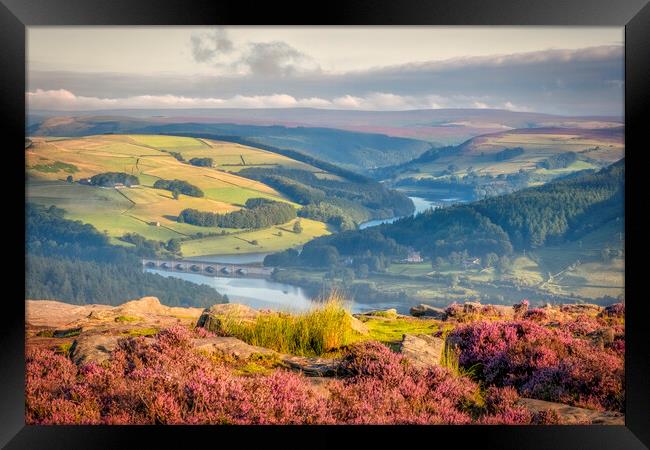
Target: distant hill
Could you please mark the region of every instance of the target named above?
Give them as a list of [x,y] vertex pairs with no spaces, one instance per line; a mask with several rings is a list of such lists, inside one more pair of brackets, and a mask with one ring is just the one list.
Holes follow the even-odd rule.
[[327,245],[334,246],[341,255],[358,256],[367,252],[378,253],[382,252],[387,256],[399,251],[399,246],[416,248],[431,257],[446,256],[453,252],[467,252],[471,255],[482,256],[491,252],[501,255],[508,255],[514,250],[532,249],[574,241],[615,221],[622,223],[624,216],[624,159],[597,172],[551,182],[539,187],[526,189],[513,193],[468,204],[427,211],[414,217],[404,218],[391,224],[319,238],[307,244],[305,248]]
[[592,129],[588,128],[569,128],[546,127],[517,129],[481,135],[468,140],[459,145],[431,149],[411,161],[370,171],[375,179],[386,180],[404,189],[424,193],[450,189],[454,191],[473,195],[476,199],[491,195],[496,195],[531,186],[535,186],[569,174],[586,170],[597,170],[624,157],[624,127],[616,127]]
[[290,150],[296,150],[354,171],[361,172],[377,167],[387,166],[399,162],[405,162],[434,147],[431,143],[418,140],[389,136],[381,134],[362,133],[328,128],[315,128],[295,127],[200,123],[169,123],[133,118],[111,116],[73,117],[60,117],[56,116],[28,126],[28,134],[36,136],[73,136],[132,133],[143,134],[176,134],[195,135],[206,134],[244,138],[253,144],[263,144]]
[[[622,117],[575,117],[492,109],[437,109],[398,111],[372,111],[332,110],[308,108],[276,108],[272,109],[207,109],[117,110],[77,112],[67,114],[74,117],[117,116],[160,123],[223,123],[261,126],[278,125],[290,127],[331,128],[359,132],[417,139],[443,145],[457,145],[474,136],[513,129],[545,127],[586,128],[603,128],[623,125]],[[54,116],[61,116],[61,112],[35,111],[30,116],[30,123]]]

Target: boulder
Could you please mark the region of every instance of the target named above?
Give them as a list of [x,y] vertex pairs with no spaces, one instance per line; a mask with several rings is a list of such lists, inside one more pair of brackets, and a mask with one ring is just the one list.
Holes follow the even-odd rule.
[[424,304],[419,305],[410,308],[410,314],[416,317],[420,317],[424,316],[442,320],[446,319],[446,313],[444,309],[439,308]]
[[274,351],[263,347],[254,346],[234,337],[208,337],[210,338],[192,339],[192,346],[194,350],[210,354],[216,353],[230,356],[239,359],[247,359],[255,354],[274,355],[278,354]]
[[287,368],[295,371],[299,371],[308,376],[313,377],[331,377],[337,375],[340,364],[340,359],[331,359],[312,357],[305,357],[282,354],[269,349],[248,344],[242,340],[232,337],[208,337],[210,338],[192,339],[192,346],[194,350],[203,352],[209,354],[217,354],[229,356],[238,359],[246,359],[259,354],[271,356],[276,356],[278,361],[282,363]]
[[333,382],[332,378],[320,377],[306,377],[305,380],[311,387],[314,392],[326,398],[330,398],[332,394],[329,387]]
[[362,314],[365,316],[380,317],[384,318],[393,319],[397,318],[398,316],[397,310],[394,308],[390,308],[392,309],[381,310],[377,310],[369,311]]
[[261,313],[258,311],[246,305],[238,304],[229,304],[217,304],[205,309],[199,318],[197,323],[197,327],[201,327],[213,332],[219,333],[223,327],[224,320],[231,320],[240,323],[253,323]]
[[367,325],[360,320],[355,317],[351,317],[351,320],[350,325],[352,329],[353,330],[358,333],[363,335],[367,335],[369,334],[369,330]]
[[410,361],[417,367],[423,368],[440,365],[445,345],[445,340],[439,337],[421,334],[415,335],[405,334],[400,345],[400,351],[406,359]]
[[588,424],[611,425],[625,425],[624,414],[619,412],[607,411],[599,411],[576,407],[565,404],[558,403],[529,398],[521,398],[517,401],[523,406],[533,413],[538,413],[544,411],[554,411],[558,416],[561,424]]
[[94,362],[100,364],[108,359],[115,348],[116,348],[119,336],[94,334],[81,336],[74,341],[70,349],[71,358],[75,364],[79,365]]
[[331,359],[312,357],[304,357],[288,355],[281,355],[280,359],[289,369],[301,372],[308,377],[332,377],[338,375],[341,363],[341,359]]
[[169,308],[162,305],[157,297],[149,296],[147,297],[143,297],[139,299],[130,301],[123,304],[116,308],[115,309],[116,313],[120,313],[124,315],[153,314],[165,314]]

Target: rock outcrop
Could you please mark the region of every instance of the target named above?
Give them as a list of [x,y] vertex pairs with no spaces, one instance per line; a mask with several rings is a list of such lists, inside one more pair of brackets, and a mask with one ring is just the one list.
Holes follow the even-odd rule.
[[351,317],[351,320],[350,325],[353,331],[354,331],[362,335],[367,335],[369,334],[369,330],[367,325],[360,320],[355,317]]
[[446,313],[444,309],[435,307],[425,304],[421,304],[410,308],[410,315],[417,317],[429,317],[442,320],[446,319]]
[[100,364],[109,359],[111,354],[117,346],[119,336],[107,335],[88,335],[81,336],[74,341],[70,349],[71,358],[77,365],[86,364],[92,362]]
[[194,339],[191,344],[194,350],[210,354],[218,354],[225,355],[239,359],[247,359],[256,354],[269,355],[279,355],[275,351],[262,347],[254,346],[234,337],[208,337],[210,338]]
[[223,331],[225,320],[232,321],[239,323],[254,323],[259,315],[263,313],[246,305],[238,304],[217,304],[203,310],[198,320],[196,325],[212,332],[218,333]]
[[560,423],[569,425],[574,424],[614,425],[624,425],[624,414],[618,412],[608,411],[599,411],[575,407],[565,404],[551,402],[529,398],[520,398],[519,403],[533,413],[538,413],[544,411],[551,411],[556,413],[559,419]]
[[417,335],[405,334],[400,345],[400,351],[406,359],[410,361],[415,367],[423,368],[440,365],[445,345],[445,340],[434,336],[421,334]]
[[116,327],[126,323],[137,324],[141,327],[153,327],[162,328],[180,324],[194,324],[204,310],[200,308],[171,307],[162,305],[156,297],[144,297],[137,300],[133,300],[118,306],[100,305],[72,305],[61,302],[44,300],[26,300],[26,324],[28,331],[38,332],[45,330],[67,330],[77,328],[83,328],[84,332],[115,331]]

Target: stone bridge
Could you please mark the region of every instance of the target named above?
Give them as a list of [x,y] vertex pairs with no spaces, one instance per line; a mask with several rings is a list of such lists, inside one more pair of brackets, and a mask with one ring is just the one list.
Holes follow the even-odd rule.
[[265,267],[235,264],[230,264],[201,261],[150,259],[142,259],[143,269],[147,268],[175,272],[184,272],[219,277],[238,277],[269,278],[274,269]]

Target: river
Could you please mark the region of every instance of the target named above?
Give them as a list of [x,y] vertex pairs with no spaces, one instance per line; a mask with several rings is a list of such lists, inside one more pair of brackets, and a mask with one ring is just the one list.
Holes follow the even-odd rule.
[[[288,284],[275,282],[267,279],[249,278],[235,278],[217,277],[185,272],[171,272],[147,268],[146,272],[155,273],[165,276],[171,276],[183,279],[194,283],[207,285],[226,295],[232,303],[242,303],[257,309],[268,309],[292,312],[298,312],[310,309],[315,303],[303,288]],[[207,255],[186,259],[204,261],[239,264],[261,263],[268,253],[252,253],[237,255]],[[400,313],[407,313],[408,305],[393,303],[386,303],[364,304],[351,300],[347,306],[351,312],[356,313],[376,309],[397,308]],[[436,208],[446,203],[453,203],[456,199],[442,199],[433,201],[418,197],[410,197],[415,206],[415,215],[430,208]],[[385,223],[392,223],[401,217],[394,217],[388,219],[368,221],[360,225],[361,229]]]

